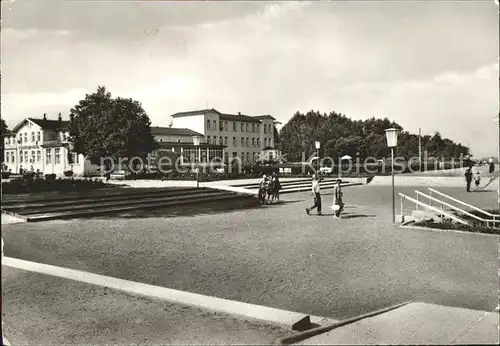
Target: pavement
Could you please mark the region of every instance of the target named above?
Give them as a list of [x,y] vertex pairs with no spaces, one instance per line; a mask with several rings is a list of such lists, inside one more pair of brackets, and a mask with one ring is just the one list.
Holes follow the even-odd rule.
[[172,304],[162,300],[142,297],[79,282],[2,266],[3,309],[4,333],[12,345],[100,344],[267,344],[289,332],[281,327],[269,325],[251,320],[246,320],[227,315],[187,306]]
[[[312,198],[308,192],[282,196],[282,203],[254,208],[227,206],[218,210],[210,205],[200,211],[187,207],[179,210],[161,209],[149,213],[66,221],[50,221],[37,224],[10,224],[3,227],[2,236],[6,243],[5,256],[74,269],[205,295],[342,320],[405,301],[413,301],[483,311],[492,311],[498,305],[498,237],[470,234],[401,229],[391,224],[391,190],[384,186],[370,185],[344,188],[347,205],[344,220],[334,220],[331,212],[324,216],[307,216],[304,209],[311,204]],[[42,330],[46,325],[38,327],[23,322],[17,312],[24,310],[22,299],[25,290],[37,289],[31,309],[42,315],[45,308],[51,306],[65,316],[66,304],[71,314],[78,315],[78,301],[75,297],[82,288],[67,288],[58,282],[53,290],[58,299],[51,300],[46,284],[32,283],[23,274],[4,281],[4,317],[8,338],[13,343],[30,329]],[[496,194],[492,192],[467,193],[462,189],[442,187],[441,191],[484,208],[496,206]],[[191,328],[179,318],[160,322],[153,320],[137,333],[141,338],[148,337],[151,328],[151,343],[166,343],[155,341],[155,323],[165,323],[170,328]],[[226,343],[253,342],[268,343],[270,338],[281,337],[281,333],[268,332],[265,325],[256,329],[266,331],[258,337],[235,341],[233,332],[215,341],[224,339]],[[109,308],[108,316],[126,314],[127,308],[120,310],[121,300],[114,302],[93,304],[94,309]],[[208,330],[228,327],[209,316],[205,319],[193,319],[192,328],[202,325]],[[120,340],[120,319],[113,329],[100,340]],[[71,332],[75,322],[59,337],[60,343],[68,343],[74,333],[83,335],[85,331]],[[411,195],[415,187],[398,186],[396,191]],[[324,194],[325,207],[331,202],[332,195]],[[43,319],[35,314],[31,323],[42,323]],[[53,303],[62,299],[61,295],[69,295],[68,301],[61,300],[59,306]],[[11,296],[6,295],[5,286],[12,285]],[[100,327],[86,332],[95,337]],[[85,317],[91,304],[87,303],[87,310],[82,310]],[[28,309],[24,317],[35,313]],[[195,342],[187,336],[186,343]],[[77,304],[71,309],[69,302]]]
[[382,344],[391,345],[402,344],[413,345],[417,344],[426,345],[471,344],[499,344],[499,312],[487,311],[482,311],[422,303],[411,303],[404,306],[388,312],[361,320],[312,337],[297,343],[304,345],[373,345]]

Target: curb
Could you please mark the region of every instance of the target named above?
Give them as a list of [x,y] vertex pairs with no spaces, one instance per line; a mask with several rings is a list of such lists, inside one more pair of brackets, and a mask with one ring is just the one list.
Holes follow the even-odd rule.
[[406,301],[408,302],[401,303],[378,310],[348,319],[328,325],[315,328],[302,332],[297,333],[290,336],[280,338],[276,340],[274,344],[280,345],[284,345],[293,344],[324,333],[349,324],[356,322],[360,320],[378,315],[407,305],[413,301]]
[[400,225],[399,228],[408,229],[421,230],[439,232],[447,232],[452,233],[465,234],[483,236],[487,236],[500,237],[500,235],[494,234],[475,232],[470,232],[457,230],[449,229],[441,229],[428,227],[420,226],[416,226]]
[[28,222],[28,218],[22,215],[11,212],[7,210],[2,209],[1,211],[2,215],[4,214],[15,218],[20,219],[19,223]]

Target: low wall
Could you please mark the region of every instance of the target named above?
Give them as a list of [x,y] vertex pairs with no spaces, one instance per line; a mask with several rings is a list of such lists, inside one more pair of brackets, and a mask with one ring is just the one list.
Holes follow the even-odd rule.
[[157,188],[172,187],[197,187],[197,180],[163,180],[165,181],[159,180],[111,180],[107,183],[121,185],[125,185],[134,188],[152,188],[159,187]]

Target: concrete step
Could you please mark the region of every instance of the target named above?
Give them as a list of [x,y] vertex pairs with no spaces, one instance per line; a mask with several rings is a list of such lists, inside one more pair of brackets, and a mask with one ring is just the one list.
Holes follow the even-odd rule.
[[28,201],[21,204],[16,204],[3,206],[3,209],[18,213],[28,212],[35,209],[47,207],[56,208],[62,206],[68,206],[68,202],[73,205],[100,203],[99,204],[115,201],[114,202],[139,200],[147,198],[158,198],[174,196],[181,196],[196,193],[213,191],[211,189],[199,188],[187,188],[185,189],[158,189],[161,191],[155,191],[130,194],[121,194],[105,195],[87,198],[82,196],[82,197],[78,199],[46,201],[48,202],[38,201],[32,202]]
[[197,189],[196,187],[183,187],[153,188],[128,188],[117,187],[113,188],[106,188],[80,192],[71,192],[62,194],[60,191],[54,192],[14,195],[2,195],[2,205],[4,206],[34,203],[62,202],[67,201],[69,202],[79,200],[83,198],[91,198],[133,196],[160,194],[167,192],[182,191],[193,191]]
[[[118,206],[131,206],[135,205],[148,204],[152,202],[157,202],[161,203],[166,201],[183,200],[191,200],[200,199],[206,201],[218,196],[225,195],[234,195],[234,193],[230,192],[214,190],[210,190],[206,191],[200,191],[182,195],[164,196],[155,196],[146,198],[130,199],[115,201],[108,201],[104,200],[98,203],[77,203],[68,205],[68,204],[55,207],[53,206],[45,206],[26,209],[20,209],[15,213],[22,215],[30,215],[51,212],[75,211],[96,208],[102,208]],[[11,208],[9,211],[14,212]]]
[[[310,178],[304,178],[306,179],[294,180],[284,181],[280,181],[281,186],[283,187],[287,186],[300,185],[311,185],[312,181]],[[231,186],[250,188],[257,188],[260,186],[260,182],[256,182],[256,183],[245,184],[233,185]],[[330,183],[336,184],[336,179],[324,179],[320,184],[320,185],[325,184],[332,184]],[[347,181],[343,181],[342,183],[347,183]]]
[[369,345],[384,344],[388,345],[405,344],[445,345],[450,344],[498,344],[499,338],[498,330],[499,326],[499,312],[487,311],[481,311],[422,303],[411,303],[394,310],[370,317],[339,327],[327,332],[314,336],[298,343],[305,345],[341,344],[346,345]]
[[166,200],[160,200],[153,202],[132,205],[99,207],[98,206],[82,210],[65,211],[49,213],[32,214],[27,216],[27,222],[36,222],[60,219],[67,219],[103,215],[113,213],[129,211],[162,207],[169,206],[173,207],[184,204],[192,204],[203,203],[235,199],[255,199],[255,197],[246,195],[242,195],[234,193],[220,193],[218,194],[209,196],[209,199],[205,198],[193,198],[189,196],[177,197]]

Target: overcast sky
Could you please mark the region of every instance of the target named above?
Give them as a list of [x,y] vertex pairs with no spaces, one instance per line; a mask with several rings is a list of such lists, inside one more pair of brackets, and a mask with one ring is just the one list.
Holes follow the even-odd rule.
[[387,116],[415,134],[420,126],[423,132],[431,134],[435,131],[471,147],[476,155],[496,155],[498,132],[494,120],[499,107],[498,46],[498,8],[493,1],[429,2],[390,1],[339,2],[212,2],[22,1],[2,2],[2,114],[11,128],[24,117],[41,117],[44,112],[55,118],[60,111],[66,119],[70,108],[99,85],[105,85],[115,96],[132,97],[142,102],[154,125],[167,126],[172,113],[208,107],[229,113],[270,114],[284,123],[298,110],[304,112],[312,109],[327,112],[334,110],[355,119]]

